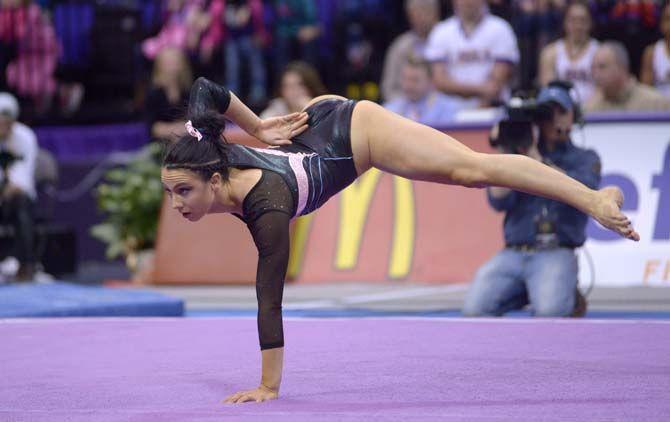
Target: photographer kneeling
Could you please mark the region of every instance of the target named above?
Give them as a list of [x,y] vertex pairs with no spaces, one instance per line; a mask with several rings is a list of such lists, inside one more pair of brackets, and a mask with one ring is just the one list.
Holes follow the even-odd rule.
[[38,148],[35,133],[27,126],[17,121],[19,113],[19,106],[16,99],[10,93],[0,93],[0,223],[12,225],[14,232],[14,255],[20,264],[16,277],[16,281],[31,281],[34,275],[36,259],[34,248],[34,225],[33,208],[36,195],[34,173]]
[[[478,270],[467,295],[463,310],[464,316],[500,316],[511,310],[520,309],[530,303],[534,316],[551,317],[582,316],[586,310],[586,302],[577,289],[578,265],[575,249],[584,243],[587,215],[567,205],[554,201],[499,187],[492,187],[487,190],[489,202],[496,211],[505,211],[504,232],[506,247],[487,262]],[[549,165],[580,181],[594,190],[600,183],[600,158],[594,151],[577,147],[570,141],[570,132],[575,119],[580,120],[579,104],[572,101],[569,83],[554,81],[540,91],[536,102],[530,101],[516,107],[507,106],[508,115],[492,133],[491,143],[504,153],[520,153]]]

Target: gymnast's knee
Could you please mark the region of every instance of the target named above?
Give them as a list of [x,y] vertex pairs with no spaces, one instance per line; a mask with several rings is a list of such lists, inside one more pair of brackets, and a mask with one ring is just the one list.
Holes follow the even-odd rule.
[[483,156],[484,154],[473,153],[471,157],[467,157],[459,166],[452,170],[451,174],[451,178],[454,183],[470,188],[483,188],[489,185],[483,161],[486,159]]

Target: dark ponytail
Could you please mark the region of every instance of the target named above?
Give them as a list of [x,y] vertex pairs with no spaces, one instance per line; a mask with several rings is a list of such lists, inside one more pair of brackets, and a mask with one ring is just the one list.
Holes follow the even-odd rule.
[[228,177],[228,164],[225,146],[226,141],[222,135],[225,128],[225,119],[223,115],[230,104],[230,93],[226,88],[201,77],[196,80],[191,89],[187,117],[193,128],[203,136],[200,140],[190,134],[185,135],[174,143],[168,146],[163,159],[163,166],[168,169],[185,169],[195,172],[204,180],[209,180],[214,173],[220,173],[225,181]]

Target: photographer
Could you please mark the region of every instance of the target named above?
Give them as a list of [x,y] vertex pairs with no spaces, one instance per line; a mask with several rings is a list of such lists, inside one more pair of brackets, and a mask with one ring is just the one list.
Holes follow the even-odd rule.
[[14,230],[15,248],[15,255],[20,264],[16,277],[17,281],[28,281],[33,279],[35,268],[33,207],[36,194],[34,177],[35,169],[35,162],[38,150],[36,137],[33,131],[23,124],[16,121],[19,114],[19,107],[15,97],[7,93],[0,93],[0,222],[4,224],[11,224]]
[[[463,311],[465,316],[499,316],[511,310],[520,309],[530,303],[535,316],[551,317],[582,316],[586,310],[586,302],[577,289],[578,265],[575,249],[584,243],[587,215],[569,206],[550,200],[503,188],[493,187],[487,190],[489,202],[496,211],[505,211],[504,232],[506,247],[479,269],[467,295]],[[596,190],[600,182],[600,159],[594,151],[577,147],[570,141],[570,132],[576,117],[580,119],[579,106],[571,99],[569,83],[556,81],[541,90],[536,102],[516,108],[508,107],[509,118],[500,122],[498,134],[492,134],[492,142],[501,152],[524,154],[559,170]]]

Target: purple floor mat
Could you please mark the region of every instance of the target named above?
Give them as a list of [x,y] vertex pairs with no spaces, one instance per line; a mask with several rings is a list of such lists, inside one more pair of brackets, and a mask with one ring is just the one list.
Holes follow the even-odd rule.
[[280,400],[258,404],[222,405],[220,400],[234,391],[257,386],[260,360],[254,318],[205,319],[91,319],[0,320],[0,421],[416,421],[670,421],[670,323],[661,321],[479,320],[391,318],[349,319],[302,319],[285,321],[286,344],[284,376]]

